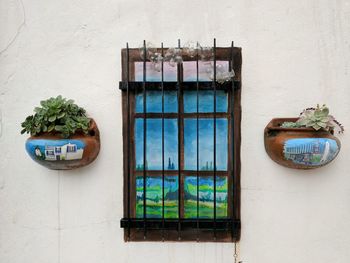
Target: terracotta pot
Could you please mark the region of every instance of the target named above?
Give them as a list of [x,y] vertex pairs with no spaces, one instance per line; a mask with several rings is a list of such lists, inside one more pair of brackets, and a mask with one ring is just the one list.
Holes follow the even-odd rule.
[[67,139],[63,139],[59,134],[45,133],[39,135],[30,137],[26,142],[26,150],[32,159],[38,163],[50,169],[59,170],[66,170],[73,169],[85,166],[89,164],[95,160],[100,150],[100,137],[98,128],[94,120],[91,118],[90,126],[88,134],[81,133],[73,135]]
[[298,119],[296,118],[276,118],[271,120],[264,130],[264,138],[265,148],[270,158],[279,164],[290,168],[299,169],[311,169],[323,166],[335,159],[341,147],[340,141],[330,132],[323,130],[316,131],[311,128],[283,128],[279,126],[285,121],[294,122]]

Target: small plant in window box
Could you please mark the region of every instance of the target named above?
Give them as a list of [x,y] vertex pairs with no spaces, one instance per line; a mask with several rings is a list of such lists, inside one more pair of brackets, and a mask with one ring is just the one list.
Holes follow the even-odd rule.
[[86,116],[86,111],[82,108],[75,104],[73,100],[68,100],[59,95],[58,97],[45,100],[40,102],[40,106],[34,109],[35,114],[28,116],[22,124],[21,134],[28,133],[32,136],[26,142],[26,150],[32,159],[42,165],[48,168],[58,170],[66,170],[81,167],[89,164],[95,160],[100,150],[100,142],[99,131],[94,120]]
[[290,168],[301,169],[311,169],[323,166],[335,159],[340,150],[341,146],[339,139],[334,136],[335,129],[340,133],[344,133],[344,128],[333,116],[329,114],[329,110],[326,105],[320,106],[318,104],[316,108],[308,108],[302,111],[298,118],[278,118],[272,119],[265,129],[264,134],[265,149],[271,159],[279,164]]

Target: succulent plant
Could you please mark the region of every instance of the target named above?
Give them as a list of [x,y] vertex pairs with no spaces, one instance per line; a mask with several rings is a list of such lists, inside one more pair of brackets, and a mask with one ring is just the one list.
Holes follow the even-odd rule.
[[295,122],[283,122],[281,125],[281,127],[286,128],[297,128],[302,127]]
[[86,111],[82,108],[76,105],[73,100],[67,100],[66,98],[62,98],[62,95],[57,97],[46,100],[40,102],[41,106],[34,109],[35,114],[28,116],[25,120],[21,125],[23,129],[20,134],[29,133],[33,136],[37,135],[44,132],[55,132],[61,134],[62,138],[67,138],[75,133],[79,131],[86,133],[88,133],[88,131],[90,120],[86,115]]
[[282,123],[281,127],[288,128],[311,127],[317,131],[323,129],[329,131],[333,130],[338,127],[340,133],[344,133],[344,127],[331,115],[329,115],[329,108],[325,104],[320,107],[318,103],[316,108],[308,108],[304,110],[300,113],[299,119],[295,122],[286,122]]

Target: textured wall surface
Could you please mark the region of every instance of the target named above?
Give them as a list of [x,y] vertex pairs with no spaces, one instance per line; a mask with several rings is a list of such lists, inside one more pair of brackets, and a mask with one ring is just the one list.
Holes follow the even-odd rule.
[[[116,85],[120,79],[120,50],[128,40],[131,46],[138,47],[144,38],[155,43],[164,42],[165,46],[175,46],[178,38],[209,44],[215,36],[219,47],[229,45],[231,40],[243,48],[242,193],[242,236],[240,244],[240,259],[245,263],[323,263],[327,262],[346,263],[350,261],[350,167],[349,163],[350,139],[349,131],[341,136],[342,149],[336,161],[321,169],[312,171],[299,171],[286,169],[272,162],[265,153],[263,143],[263,128],[272,117],[297,115],[301,109],[321,102],[329,105],[333,114],[349,129],[350,122],[350,0],[287,0],[188,1],[84,0],[0,0],[0,109],[2,113],[0,143],[0,263],[34,263],[171,262],[191,263],[233,262],[233,244],[159,243],[124,243],[119,221],[122,216],[122,166],[121,97]],[[25,136],[19,135],[20,123],[42,99],[59,94],[75,99],[77,103],[86,108],[99,124],[102,138],[102,147],[98,160],[90,166],[76,171],[62,172],[48,170],[31,161],[24,149]]]

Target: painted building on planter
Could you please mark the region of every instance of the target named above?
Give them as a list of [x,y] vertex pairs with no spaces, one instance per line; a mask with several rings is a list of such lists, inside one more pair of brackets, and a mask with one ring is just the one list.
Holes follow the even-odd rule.
[[291,160],[295,163],[313,165],[322,165],[327,163],[334,159],[337,154],[339,149],[335,141],[330,139],[322,138],[301,138],[299,139],[292,139],[285,142],[284,149],[284,156],[287,160]]
[[26,141],[26,149],[29,154],[34,160],[51,161],[77,160],[84,158],[83,157],[84,149],[86,145],[83,141],[79,140],[62,139],[58,140],[36,139]]
[[81,159],[83,155],[83,149],[78,149],[77,145],[75,144],[70,143],[60,146],[46,146],[45,149],[45,160],[51,161],[62,160],[72,160]]

